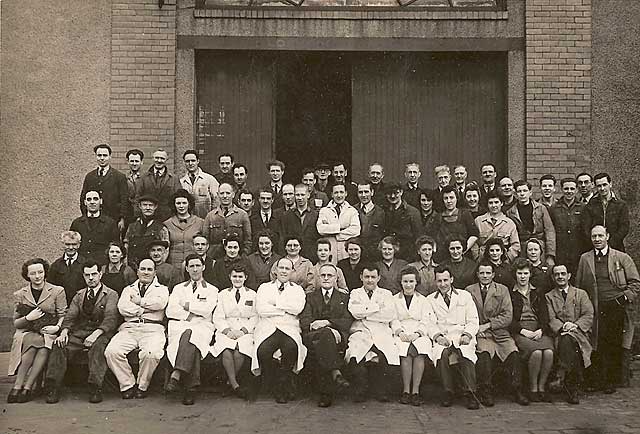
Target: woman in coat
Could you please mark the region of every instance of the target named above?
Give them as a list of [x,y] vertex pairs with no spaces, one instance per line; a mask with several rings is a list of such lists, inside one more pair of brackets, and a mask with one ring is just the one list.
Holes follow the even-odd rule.
[[409,264],[407,261],[396,257],[400,250],[400,244],[394,236],[385,236],[378,244],[378,251],[380,252],[382,259],[376,263],[380,273],[379,287],[389,290],[393,295],[402,291],[399,283],[399,274],[402,269]]
[[509,288],[513,288],[515,281],[511,266],[507,261],[506,250],[502,240],[498,238],[489,238],[484,245],[485,248],[484,253],[484,259],[492,263],[495,274],[494,281],[503,285]]
[[395,295],[396,319],[392,321],[391,325],[395,338],[396,345],[399,351],[403,390],[400,400],[401,404],[410,404],[414,406],[420,406],[422,402],[420,395],[420,386],[425,366],[425,358],[431,359],[432,343],[426,332],[426,297],[416,291],[416,286],[420,284],[421,279],[418,270],[412,266],[407,266],[400,272],[400,283],[402,287],[402,292]]
[[530,282],[532,266],[526,259],[520,258],[515,261],[513,266],[516,277],[516,283],[511,293],[513,312],[513,318],[510,329],[519,351],[521,359],[527,362],[529,383],[529,397],[532,402],[551,402],[551,397],[546,391],[546,383],[552,367],[554,358],[554,344],[548,324],[549,317],[544,292],[539,292]]
[[255,280],[253,275],[250,271],[251,268],[249,262],[245,256],[240,254],[240,239],[237,235],[233,234],[222,241],[225,253],[224,257],[217,260],[213,266],[212,279],[212,283],[219,288],[227,288],[231,287],[231,282],[229,276],[232,267],[237,264],[241,264],[245,270],[247,280],[246,284],[250,287],[255,287]]
[[234,393],[240,396],[247,397],[245,388],[241,388],[236,376],[247,359],[251,357],[254,343],[253,333],[258,319],[256,307],[256,292],[252,289],[245,286],[248,272],[242,264],[234,264],[230,270],[230,276],[231,286],[220,291],[218,305],[213,316],[213,320],[216,330],[215,341],[209,352],[216,358],[222,353],[222,363],[227,375],[229,383]]
[[163,222],[164,225],[167,229],[169,236],[169,255],[166,262],[178,268],[182,274],[184,270],[184,260],[188,254],[195,253],[193,246],[193,238],[196,234],[204,232],[204,220],[193,213],[195,205],[195,201],[192,195],[184,189],[179,189],[173,195],[171,205],[173,216]]
[[30,283],[14,293],[16,307],[13,315],[16,331],[13,338],[10,356],[8,375],[16,375],[16,381],[7,398],[8,403],[22,403],[30,401],[35,383],[46,364],[50,350],[62,323],[67,307],[65,292],[63,287],[52,285],[45,281],[49,266],[48,262],[40,258],[34,258],[25,262],[22,267],[22,277]]
[[531,275],[530,282],[543,295],[553,288],[553,284],[549,269],[546,263],[542,261],[543,251],[543,243],[536,238],[531,238],[524,243],[523,250],[532,267],[530,271]]
[[[310,260],[300,255],[302,248],[302,242],[299,238],[291,236],[286,238],[284,241],[285,251],[286,253],[285,257],[291,260],[293,264],[293,270],[289,278],[290,281],[299,285],[305,288],[308,283],[308,276],[313,266]],[[275,280],[277,277],[277,260],[271,268],[271,280]]]
[[102,276],[101,280],[104,285],[114,290],[120,295],[125,287],[129,284],[125,276],[125,272],[129,275],[135,274],[132,268],[126,264],[125,259],[127,255],[127,250],[121,243],[115,242],[110,242],[106,250],[106,255],[108,259],[108,263],[101,268]]

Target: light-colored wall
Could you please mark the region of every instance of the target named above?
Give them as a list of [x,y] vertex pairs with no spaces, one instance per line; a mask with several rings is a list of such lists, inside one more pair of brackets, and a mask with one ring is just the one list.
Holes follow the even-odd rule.
[[2,72],[0,116],[1,122],[0,196],[3,200],[0,210],[0,287],[0,318],[10,316],[12,305],[11,293],[24,283],[20,275],[21,264],[30,257],[39,256],[52,260],[60,255],[59,233],[68,228],[71,220],[79,215],[78,197],[84,175],[94,164],[93,145],[109,140],[110,39],[111,33],[111,2],[107,0],[69,0],[59,1],[23,0],[3,0],[2,5]]

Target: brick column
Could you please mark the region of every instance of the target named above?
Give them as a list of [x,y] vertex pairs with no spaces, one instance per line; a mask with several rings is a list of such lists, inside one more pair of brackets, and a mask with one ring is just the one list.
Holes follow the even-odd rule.
[[169,154],[169,166],[173,167],[174,151],[176,31],[176,11],[175,0],[167,0],[160,10],[157,0],[114,0],[112,4],[110,124],[110,138],[114,153],[113,160],[117,168],[126,168],[124,156],[128,149],[139,148],[145,152],[146,167],[150,166],[152,152],[158,148],[164,148]]
[[527,180],[536,184],[539,177],[546,173],[561,177],[575,174],[590,167],[591,87],[591,0],[526,0],[526,141]]

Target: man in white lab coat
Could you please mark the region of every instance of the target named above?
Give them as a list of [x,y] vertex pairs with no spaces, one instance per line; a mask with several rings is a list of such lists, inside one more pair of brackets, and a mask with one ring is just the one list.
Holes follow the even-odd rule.
[[[283,403],[293,399],[293,386],[295,375],[303,368],[308,349],[302,343],[301,330],[298,315],[303,311],[306,300],[304,289],[289,280],[293,267],[292,261],[287,258],[282,258],[276,263],[277,275],[274,281],[261,284],[257,291],[256,302],[256,307],[259,318],[254,331],[254,347],[252,355],[252,372],[257,376],[264,371],[271,381],[276,402]],[[279,367],[274,359],[274,355],[280,358]]]
[[320,209],[317,224],[317,230],[320,235],[328,238],[331,243],[332,264],[336,265],[338,261],[348,257],[345,247],[345,241],[360,235],[361,227],[358,211],[346,201],[346,188],[344,184],[336,184],[332,186],[332,200],[324,207]]
[[345,358],[354,377],[354,402],[361,402],[366,401],[366,390],[368,385],[367,376],[368,367],[372,369],[372,377],[375,381],[371,388],[379,402],[389,402],[387,390],[388,385],[387,377],[388,365],[399,365],[399,352],[395,342],[390,324],[396,317],[395,302],[392,294],[389,290],[378,287],[380,272],[377,266],[369,264],[364,266],[361,275],[363,286],[355,289],[351,292],[348,307],[349,311],[355,320],[351,327]]

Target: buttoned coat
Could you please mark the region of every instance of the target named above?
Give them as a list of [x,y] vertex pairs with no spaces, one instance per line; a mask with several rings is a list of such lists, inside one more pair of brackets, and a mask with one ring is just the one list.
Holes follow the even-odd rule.
[[623,252],[625,251],[624,240],[629,231],[629,211],[627,205],[623,200],[613,197],[608,203],[605,210],[602,201],[599,196],[594,194],[584,208],[582,226],[585,235],[587,240],[591,240],[591,229],[596,225],[602,225],[606,227],[610,235],[609,243],[610,247]]
[[303,311],[306,299],[304,290],[301,286],[291,282],[284,283],[284,290],[279,291],[280,281],[276,280],[259,285],[256,298],[256,307],[259,318],[254,331],[254,347],[252,351],[252,360],[251,369],[254,375],[259,375],[261,371],[257,351],[260,345],[277,330],[281,331],[292,339],[297,344],[297,362],[292,369],[296,374],[303,368],[307,353],[307,349],[302,342],[301,330],[299,320],[299,314]]
[[[180,340],[184,331],[191,330],[189,342],[199,349],[201,359],[205,358],[209,352],[211,342],[215,329],[212,319],[213,311],[218,302],[218,288],[203,280],[197,283],[195,292],[192,287],[193,282],[189,280],[173,287],[166,310],[166,315],[169,320],[168,325],[168,341],[166,353],[171,365],[175,365]],[[185,309],[186,302],[188,305]]]
[[[236,350],[248,357],[251,357],[254,344],[254,332],[258,319],[256,303],[257,292],[246,287],[238,289],[231,287],[218,292],[218,305],[215,310],[213,316],[213,321],[216,328],[215,341],[213,345],[210,349],[211,354],[215,357],[219,356],[225,349]],[[237,339],[231,339],[222,332],[228,328],[239,330],[243,328],[248,332]],[[240,298],[237,302],[235,297],[238,290],[240,293]]]
[[204,224],[203,233],[209,241],[211,246],[210,253],[217,257],[222,256],[224,253],[222,245],[225,238],[231,234],[234,234],[240,238],[240,242],[241,254],[247,255],[251,253],[252,237],[251,225],[248,214],[243,210],[232,203],[225,215],[219,206],[208,213],[204,220]]
[[60,329],[69,329],[69,335],[74,337],[80,341],[84,341],[84,339],[96,330],[101,329],[107,337],[111,338],[119,325],[120,319],[117,307],[118,299],[118,295],[116,291],[108,287],[103,284],[100,289],[96,297],[92,311],[88,315],[84,309],[84,304],[86,299],[87,287],[77,292],[69,306]]
[[[445,302],[441,293],[437,291],[427,296],[427,332],[433,343],[432,360],[435,366],[440,359],[445,348],[436,342],[436,338],[441,335],[447,338],[455,348],[459,348],[463,356],[474,364],[477,360],[476,349],[476,337],[479,327],[478,312],[472,297],[469,292],[452,288],[449,307]],[[463,334],[469,336],[470,342],[464,346],[459,343]]]
[[549,214],[553,222],[556,234],[556,263],[566,265],[570,273],[576,272],[580,255],[590,248],[582,226],[583,220],[584,206],[576,198],[571,205],[567,205],[566,200],[562,198],[548,208]]
[[89,259],[93,259],[101,265],[105,265],[108,261],[106,250],[110,242],[116,242],[120,240],[120,233],[116,221],[102,212],[99,217],[94,218],[90,218],[84,215],[73,220],[70,230],[80,233],[81,237],[81,244],[78,250],[80,254]]
[[[426,297],[416,291],[413,295],[409,307],[407,307],[404,294],[401,292],[394,296],[396,315],[396,319],[392,320],[391,327],[394,333],[396,345],[399,351],[400,356],[406,357],[411,343],[412,342],[419,354],[425,355],[431,359],[433,347],[431,340],[428,336],[427,331],[427,301]],[[419,331],[422,335],[417,339],[411,342],[403,342],[398,335],[400,331],[407,333],[414,333]]]
[[[46,281],[38,301],[35,300],[31,291],[30,284],[14,292],[13,296],[15,305],[23,304],[34,308],[39,307],[43,312],[57,316],[59,326],[62,322],[67,308],[67,302],[64,287],[53,285]],[[29,330],[17,328],[13,337],[9,360],[9,364],[8,375],[14,375],[20,363],[22,354],[22,344],[24,336]],[[56,336],[49,334],[43,334],[45,346],[50,349]],[[15,326],[17,320],[22,318],[16,309],[13,316]]]
[[516,225],[513,220],[501,213],[493,217],[497,220],[495,225],[491,222],[492,217],[488,212],[475,218],[475,223],[479,230],[479,237],[477,243],[479,247],[479,256],[482,256],[484,252],[484,245],[487,240],[491,238],[498,238],[502,240],[505,246],[508,246],[506,254],[510,260],[514,260],[520,254],[521,246],[519,237]]
[[533,209],[532,213],[533,227],[533,231],[530,233],[525,230],[521,219],[519,213],[517,204],[506,211],[507,217],[511,218],[516,225],[518,232],[519,239],[523,242],[531,238],[536,238],[544,242],[544,254],[547,256],[556,257],[556,234],[554,226],[546,206],[534,200],[530,200]]
[[[316,250],[316,243],[319,237],[317,228],[318,210],[310,209],[305,215],[303,222],[301,222],[298,212],[295,208],[285,212],[282,218],[281,242],[290,237],[296,237],[300,242],[302,246],[301,255],[315,262],[317,258]],[[281,250],[285,251],[282,245]]]
[[102,200],[102,212],[117,222],[128,214],[129,204],[129,192],[127,180],[124,174],[110,166],[105,176],[98,176],[98,168],[94,169],[86,174],[82,186],[80,198],[80,207],[82,214],[86,214],[86,207],[84,203],[85,195],[88,191],[96,191],[100,193]]
[[310,331],[310,324],[317,320],[326,320],[330,322],[330,328],[339,333],[341,337],[340,347],[345,347],[349,336],[349,331],[353,322],[353,318],[348,309],[349,301],[349,295],[347,291],[339,288],[333,288],[328,308],[326,311],[322,289],[317,289],[307,295],[304,309],[300,316],[300,323],[304,339],[313,339],[313,335],[321,329]]
[[361,229],[360,221],[358,211],[352,206],[349,203],[345,202],[340,205],[340,215],[337,214],[336,205],[334,201],[330,201],[328,205],[320,209],[317,221],[317,229],[320,236],[327,237],[331,244],[331,260],[334,265],[339,261],[348,257],[345,247],[345,241],[360,235]]
[[199,233],[203,233],[204,229],[204,223],[203,219],[196,215],[192,215],[187,218],[185,223],[180,223],[178,217],[174,215],[163,223],[167,229],[169,236],[169,254],[167,262],[183,270],[185,257],[195,252],[193,248],[193,237]]
[[122,293],[118,301],[118,309],[125,322],[140,319],[156,321],[163,321],[165,317],[165,309],[167,305],[169,297],[169,292],[167,286],[160,284],[156,276],[153,280],[147,287],[145,293],[141,300],[140,304],[133,303],[131,299],[134,294],[140,296],[139,280],[124,288]]
[[408,264],[408,262],[402,259],[396,257],[389,266],[382,261],[375,262],[380,272],[380,276],[379,287],[389,290],[393,294],[403,291],[400,284],[400,273]]
[[[634,320],[634,304],[640,294],[640,276],[632,258],[627,254],[609,247],[608,256],[608,267],[609,279],[613,286],[623,292],[630,302],[625,305],[625,317],[622,347],[630,350],[633,342],[635,325]],[[595,272],[595,251],[591,250],[581,255],[576,276],[576,285],[587,291],[594,306],[595,315],[592,330],[594,351],[597,351],[599,310],[598,305],[598,290]]]
[[281,237],[282,225],[282,219],[284,212],[282,208],[276,209],[272,208],[270,218],[265,226],[263,219],[262,209],[255,208],[250,217],[249,217],[253,239],[252,245],[255,251],[258,245],[257,234],[264,230],[268,230],[272,232],[274,236],[273,241],[273,251],[277,251],[278,253],[282,253]]
[[[305,292],[308,294],[313,292],[320,287],[321,283],[320,272],[321,264],[317,263],[311,267],[307,275],[307,283],[305,287]],[[348,291],[347,285],[343,271],[339,268],[337,268],[337,279],[336,286],[340,289],[344,289]]]
[[517,347],[510,333],[510,327],[513,320],[513,308],[510,294],[508,288],[500,283],[492,282],[489,286],[484,302],[483,302],[479,282],[469,286],[464,289],[471,294],[478,311],[479,324],[489,323],[491,328],[477,335],[477,344],[476,351],[479,353],[487,351],[492,358],[497,355],[502,362],[513,352],[517,352]]
[[158,201],[158,207],[155,214],[158,221],[163,221],[171,217],[172,212],[170,203],[174,194],[181,186],[179,179],[169,172],[167,168],[164,169],[164,174],[156,179],[154,175],[154,166],[151,166],[147,172],[141,176],[140,181],[137,185],[136,200],[139,201],[140,196],[151,195],[156,197]]
[[361,225],[361,231],[360,238],[363,244],[363,249],[362,256],[370,260],[377,259],[379,255],[377,248],[379,241],[385,236],[385,210],[380,206],[375,203],[373,207],[369,212],[365,212],[361,205],[358,205],[358,209]]
[[63,286],[66,295],[67,303],[68,305],[77,291],[83,288],[86,284],[83,275],[83,269],[86,258],[78,253],[77,259],[69,266],[67,266],[63,255],[52,263],[47,274],[47,282],[57,286]]
[[396,319],[395,301],[392,294],[389,290],[378,287],[375,288],[370,299],[364,287],[353,289],[350,294],[348,309],[355,320],[352,324],[346,352],[345,359],[348,363],[351,358],[355,358],[357,363],[361,362],[374,345],[379,350],[383,353],[389,365],[399,365],[399,352],[394,339],[391,327],[391,322]]
[[586,291],[569,285],[566,300],[562,296],[561,291],[557,288],[551,290],[545,296],[547,304],[549,316],[549,326],[555,336],[556,344],[559,336],[565,333],[561,331],[565,322],[571,322],[577,325],[578,328],[566,333],[575,339],[579,346],[582,356],[585,369],[591,365],[591,355],[592,351],[591,336],[591,329],[593,324],[594,314],[593,306]]
[[199,217],[204,219],[209,212],[214,208],[218,206],[218,194],[219,184],[215,177],[199,168],[195,176],[195,180],[193,183],[188,173],[179,179],[182,188],[189,192],[194,197],[195,203],[194,214]]

